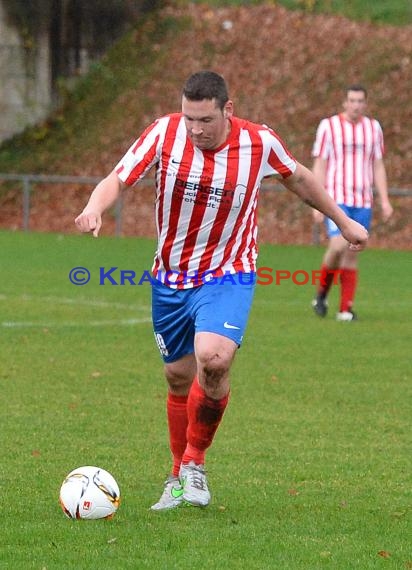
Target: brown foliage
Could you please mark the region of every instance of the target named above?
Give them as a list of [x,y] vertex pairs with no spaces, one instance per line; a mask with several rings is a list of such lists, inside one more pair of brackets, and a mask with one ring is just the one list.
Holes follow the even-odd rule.
[[[192,4],[185,8],[166,8],[161,17],[185,19],[188,23],[186,31],[165,39],[166,46],[154,43],[151,48],[156,55],[166,47],[167,55],[154,59],[151,77],[139,85],[139,90],[123,93],[114,104],[123,108],[123,117],[109,128],[105,128],[97,145],[72,162],[67,155],[56,163],[54,172],[67,171],[68,160],[72,174],[106,175],[141,130],[158,115],[179,109],[182,82],[195,70],[209,68],[223,74],[228,82],[237,115],[271,125],[285,141],[294,155],[307,166],[311,165],[310,152],[318,120],[340,110],[345,85],[357,82],[365,84],[369,92],[369,112],[383,124],[387,149],[386,162],[390,187],[411,187],[410,174],[412,167],[412,138],[408,125],[412,124],[412,106],[409,99],[412,89],[412,26],[401,28],[354,22],[339,16],[315,15],[297,11],[293,12],[272,4],[256,6],[230,7],[213,10],[206,6]],[[262,191],[260,206],[260,239],[265,242],[284,243],[310,243],[312,239],[311,211],[288,192]],[[73,218],[84,205],[88,191],[66,188],[38,192],[33,202],[31,228],[52,231],[74,231]],[[412,248],[409,223],[412,198],[394,198],[395,214],[388,224],[382,225],[377,207],[371,243],[372,247]],[[146,186],[128,192],[124,213],[123,234],[153,236],[153,193]],[[10,203],[3,210],[1,227],[14,227],[20,223],[18,210]],[[109,214],[105,220],[104,233],[112,233],[114,223]],[[326,242],[321,231],[321,244]]]

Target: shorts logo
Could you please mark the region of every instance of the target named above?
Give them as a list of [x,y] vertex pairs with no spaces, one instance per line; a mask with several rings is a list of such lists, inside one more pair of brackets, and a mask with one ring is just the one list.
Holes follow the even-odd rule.
[[233,325],[230,324],[226,321],[223,326],[227,329],[231,329],[240,330],[240,327]]
[[161,334],[159,333],[154,333],[155,338],[158,348],[160,352],[163,356],[167,356],[170,354],[169,353],[164,340]]

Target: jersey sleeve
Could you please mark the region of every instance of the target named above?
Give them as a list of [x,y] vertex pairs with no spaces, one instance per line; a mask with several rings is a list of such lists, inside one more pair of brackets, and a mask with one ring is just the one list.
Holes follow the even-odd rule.
[[297,164],[297,161],[279,136],[270,128],[266,127],[265,131],[261,132],[264,147],[266,147],[266,151],[263,172],[264,170],[263,177],[274,176],[283,178],[287,178],[295,172]]
[[130,186],[135,184],[144,177],[151,168],[155,164],[159,161],[161,149],[162,134],[164,131],[164,120],[158,119],[144,130],[141,135],[133,144],[115,167],[116,172],[121,181]]
[[325,160],[328,160],[331,150],[331,137],[330,124],[327,119],[323,119],[319,124],[316,133],[315,139],[312,150],[312,156],[315,158],[319,157]]

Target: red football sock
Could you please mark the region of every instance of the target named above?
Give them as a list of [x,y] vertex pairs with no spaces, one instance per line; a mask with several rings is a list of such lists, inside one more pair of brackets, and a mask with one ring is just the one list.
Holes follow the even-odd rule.
[[172,474],[178,477],[181,462],[183,454],[186,448],[187,443],[186,434],[188,422],[187,405],[188,396],[178,396],[169,392],[167,399],[167,413],[169,432],[169,437],[170,447],[173,458],[173,465]]
[[187,407],[189,422],[187,432],[187,439],[188,443],[181,462],[186,464],[193,460],[197,464],[204,464],[205,460],[205,452],[212,442],[216,431],[221,421],[229,399],[229,393],[218,401],[208,397],[196,378],[191,387],[189,394]]
[[320,276],[318,289],[316,294],[326,298],[332,283],[336,282],[336,274],[337,270],[329,268],[326,264],[322,264],[320,270]]
[[357,283],[358,273],[358,269],[352,269],[342,268],[340,275],[341,291],[340,312],[350,311],[352,307],[354,299]]

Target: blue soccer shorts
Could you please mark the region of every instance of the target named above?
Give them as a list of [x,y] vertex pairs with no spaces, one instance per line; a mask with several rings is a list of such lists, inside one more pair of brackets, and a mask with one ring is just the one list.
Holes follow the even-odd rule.
[[249,314],[252,303],[256,281],[256,273],[237,273],[223,276],[203,285],[189,289],[177,289],[171,288],[156,280],[152,283],[152,316],[155,339],[164,362],[168,363],[173,362],[186,355],[194,353],[194,337],[197,332],[209,332],[218,334],[231,339],[239,346],[241,345]]
[[[369,230],[371,222],[372,216],[372,208],[354,207],[347,206],[343,204],[337,204],[346,214],[352,220],[356,221]],[[329,218],[325,218],[325,222],[328,238],[335,237],[341,235],[341,231],[333,221]]]

